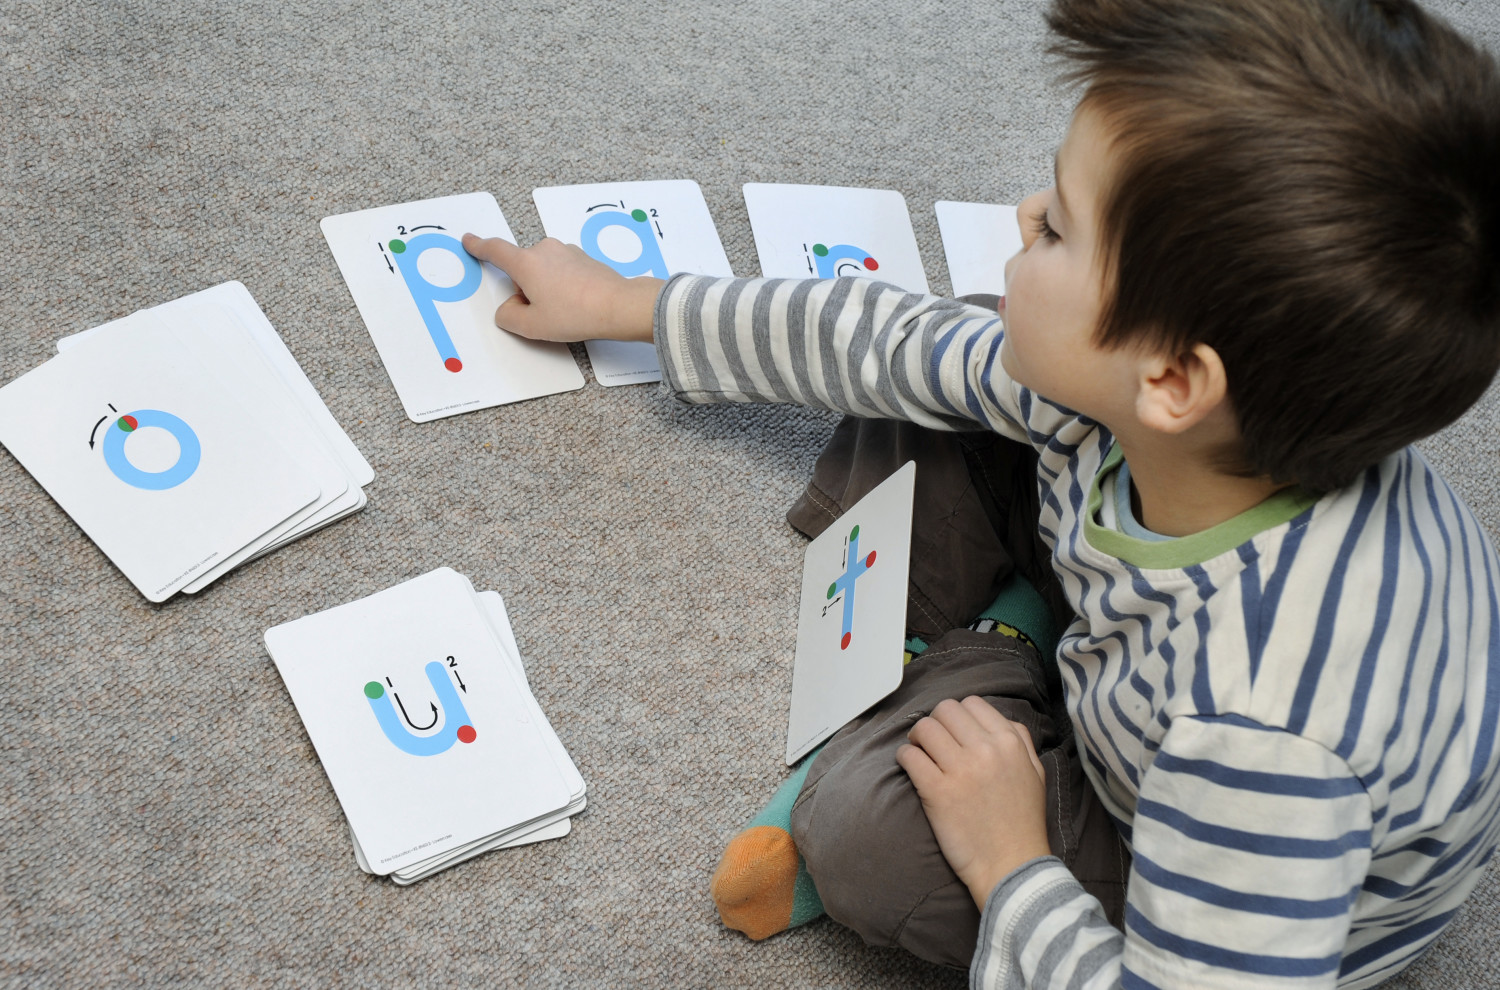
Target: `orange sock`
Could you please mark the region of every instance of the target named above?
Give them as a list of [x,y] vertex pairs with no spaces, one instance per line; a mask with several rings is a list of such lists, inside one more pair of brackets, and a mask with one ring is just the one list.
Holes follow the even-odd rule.
[[711,879],[710,892],[724,924],[756,941],[822,916],[823,905],[789,834],[791,809],[816,753],[806,757],[793,775],[784,782],[765,809],[728,844]]
[[799,858],[789,833],[773,826],[759,825],[740,833],[728,844],[710,881],[710,890],[723,923],[755,940],[761,940],[790,926]]

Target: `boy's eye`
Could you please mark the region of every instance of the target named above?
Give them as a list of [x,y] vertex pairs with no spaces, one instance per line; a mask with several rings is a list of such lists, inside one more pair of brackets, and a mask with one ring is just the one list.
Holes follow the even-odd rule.
[[1034,231],[1037,237],[1044,240],[1053,241],[1058,239],[1058,234],[1050,225],[1047,210],[1043,210],[1034,216],[1033,221]]

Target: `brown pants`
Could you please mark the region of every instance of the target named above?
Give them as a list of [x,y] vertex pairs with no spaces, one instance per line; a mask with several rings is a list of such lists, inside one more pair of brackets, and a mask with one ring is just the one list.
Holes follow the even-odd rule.
[[912,784],[894,758],[912,726],[944,699],[977,695],[1029,729],[1046,772],[1049,845],[1119,926],[1122,920],[1130,856],[1084,775],[1063,704],[1054,656],[1043,658],[1030,645],[996,632],[979,633],[963,628],[986,607],[1013,571],[1020,571],[1044,595],[1063,628],[1070,616],[1051,571],[1048,555],[1037,537],[1036,454],[1029,448],[989,433],[957,434],[926,430],[910,423],[844,419],[820,457],[808,490],[787,515],[793,527],[813,537],[907,460],[918,461],[907,626],[932,644],[908,666],[898,691],[836,733],[816,756],[791,814],[792,835],[829,915],[877,946],[900,946],[927,960],[966,969],[975,950],[980,916],[967,890],[944,860]]

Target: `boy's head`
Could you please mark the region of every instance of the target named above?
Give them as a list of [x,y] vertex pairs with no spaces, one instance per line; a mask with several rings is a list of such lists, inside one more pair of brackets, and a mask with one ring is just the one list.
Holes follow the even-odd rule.
[[1059,52],[1075,64],[1071,75],[1087,84],[1081,108],[1106,126],[1112,151],[1095,218],[1103,288],[1095,343],[1110,349],[1133,345],[1177,355],[1205,343],[1221,358],[1239,434],[1234,470],[1325,490],[1346,484],[1379,458],[1452,422],[1482,394],[1500,364],[1500,74],[1493,59],[1406,0],[1055,0],[1049,18]]

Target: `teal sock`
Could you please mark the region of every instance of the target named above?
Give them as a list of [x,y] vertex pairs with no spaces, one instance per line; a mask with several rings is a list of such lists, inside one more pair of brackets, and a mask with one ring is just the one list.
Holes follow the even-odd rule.
[[986,631],[998,630],[1029,642],[1047,659],[1055,656],[1059,635],[1051,610],[1042,596],[1031,583],[1018,572],[1014,572],[1002,586],[994,602],[983,611],[971,627]]
[[[1058,632],[1050,609],[1041,595],[1029,581],[1018,572],[1014,572],[1002,585],[995,599],[969,627],[978,631],[999,631],[1027,642],[1036,647],[1045,660],[1055,656],[1058,640]],[[930,645],[919,637],[911,637],[905,643],[906,662],[925,651]]]

